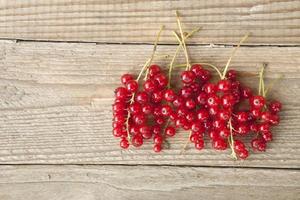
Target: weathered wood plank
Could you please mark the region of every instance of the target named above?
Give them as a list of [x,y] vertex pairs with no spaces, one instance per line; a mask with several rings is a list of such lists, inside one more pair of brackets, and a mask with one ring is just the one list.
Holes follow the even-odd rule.
[[[195,43],[233,43],[237,41],[247,32],[252,32],[252,37],[248,40],[249,44],[299,44],[300,40],[300,0],[258,0],[246,1],[242,0],[212,1],[201,0],[187,1],[183,0],[175,1],[166,1],[148,0],[144,1],[130,0],[125,1],[65,0],[56,0],[38,1],[34,0],[20,1],[13,0],[9,1],[0,1],[1,14],[0,15],[0,38],[13,38],[38,40],[83,41],[139,43],[152,42],[155,35],[161,24],[165,24],[168,30],[172,30],[176,28],[174,13],[176,9],[181,11],[183,18],[185,29],[191,29],[196,26],[200,26],[204,29],[190,42]],[[169,31],[163,34],[163,43],[177,42]]]
[[[189,150],[183,155],[179,155],[182,147],[186,140],[187,134],[181,133],[171,141],[171,148],[159,154],[152,153],[150,143],[137,150],[121,151],[118,145],[118,141],[111,136],[111,107],[114,87],[118,85],[120,75],[126,71],[137,72],[140,66],[149,56],[152,49],[152,45],[105,45],[85,44],[25,42],[16,43],[10,42],[0,42],[0,163],[5,164],[40,163],[55,164],[59,163],[106,164],[147,164],[239,166],[247,166],[300,168],[300,118],[299,114],[300,48],[294,47],[285,48],[271,47],[244,47],[239,50],[232,63],[232,68],[248,72],[257,72],[262,62],[269,62],[266,75],[268,83],[280,74],[284,74],[285,78],[277,84],[276,91],[272,93],[273,97],[281,99],[284,104],[284,108],[281,125],[275,129],[275,141],[271,143],[267,152],[262,154],[252,154],[248,161],[243,162],[239,161],[235,162],[228,157],[229,152],[217,152],[210,149],[210,144],[204,151]],[[190,51],[192,60],[212,63],[223,67],[233,48],[191,46]],[[175,46],[162,45],[158,49],[159,54],[175,51]],[[257,77],[244,77],[244,81],[256,87],[257,83]],[[166,64],[166,60],[158,60],[162,64]]]
[[209,197],[209,199],[256,199],[289,200],[298,199],[300,194],[300,172],[292,170],[247,169],[220,168],[184,167],[113,166],[0,166],[0,200],[26,200],[37,199],[41,200],[52,199],[68,199],[81,200],[104,199],[163,199],[203,199]]

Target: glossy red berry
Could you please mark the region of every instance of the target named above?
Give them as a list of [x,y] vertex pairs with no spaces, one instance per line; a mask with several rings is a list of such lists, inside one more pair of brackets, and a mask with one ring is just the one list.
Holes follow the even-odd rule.
[[209,94],[211,95],[208,95],[207,101],[207,105],[211,107],[217,107],[220,103],[221,100],[220,99],[217,95],[213,94]]
[[132,138],[132,145],[136,147],[139,147],[143,145],[143,139],[141,135],[134,135]]
[[198,150],[202,150],[204,147],[204,140],[203,139],[199,139],[197,140],[196,140],[195,144],[195,148]]
[[191,98],[190,98],[186,100],[185,104],[186,108],[190,109],[194,109],[196,106],[196,102]]
[[220,120],[227,121],[229,120],[231,115],[230,111],[224,109],[220,110],[217,114],[217,115]]
[[160,66],[156,65],[151,65],[150,67],[149,65],[148,74],[150,77],[151,78],[160,73],[161,71],[161,70]]
[[151,101],[154,103],[160,103],[163,99],[163,91],[156,91],[152,93],[151,97]]
[[192,65],[191,69],[192,73],[193,71],[194,73],[197,77],[200,76],[203,69],[201,65],[199,64],[195,64],[193,65]]
[[190,84],[195,81],[196,76],[193,71],[183,71],[181,74],[181,78],[182,82],[186,84]]
[[153,139],[154,143],[157,144],[162,144],[163,140],[162,136],[160,135],[155,135]]
[[161,109],[161,114],[164,116],[169,116],[172,111],[172,108],[168,105],[163,105]]
[[259,109],[251,109],[250,112],[253,117],[256,118],[256,119],[261,117],[261,110]]
[[244,148],[246,148],[244,143],[243,142],[239,140],[235,140],[234,143],[234,149],[236,152],[240,152],[244,150],[246,149]]
[[272,141],[273,137],[272,138],[272,133],[268,131],[269,132],[263,132],[262,135],[263,139],[267,142]]
[[160,74],[155,75],[154,78],[157,82],[159,87],[162,88],[166,87],[168,83],[168,81],[167,77],[163,74],[160,73]]
[[207,94],[203,92],[202,92],[197,96],[197,100],[198,104],[203,105],[205,105],[207,101]]
[[236,80],[237,75],[237,71],[233,70],[228,70],[226,74],[226,77],[230,80]]
[[153,106],[149,104],[144,104],[146,105],[142,105],[142,112],[146,115],[152,114],[153,110]]
[[126,88],[122,87],[119,87],[115,89],[115,98],[118,99],[124,99],[128,98],[129,94]]
[[129,107],[129,109],[130,113],[135,114],[142,113],[142,106],[137,102],[133,102]]
[[228,128],[222,127],[219,131],[219,135],[223,138],[225,139],[229,137],[230,135],[230,130]]
[[270,103],[268,107],[271,112],[275,113],[280,112],[282,108],[282,104],[278,101],[274,101],[270,102]]
[[157,153],[161,151],[162,149],[162,148],[161,144],[155,144],[153,148],[153,151]]
[[214,130],[210,130],[208,133],[209,138],[213,140],[216,140],[220,138],[220,135],[218,131],[213,129]]
[[191,130],[194,132],[202,133],[206,131],[205,130],[203,123],[202,123],[199,121],[194,121],[196,122],[192,122],[191,126]]
[[241,111],[237,113],[236,116],[236,120],[239,122],[244,122],[248,121],[249,116],[247,112],[246,112]]
[[249,153],[247,149],[243,149],[242,151],[238,152],[238,154],[237,154],[239,158],[244,160],[245,159],[249,156]]
[[213,148],[217,150],[226,150],[227,148],[227,144],[224,140],[219,138],[220,139],[213,140],[212,145],[213,143]]
[[152,133],[155,135],[157,135],[161,133],[161,129],[160,125],[156,124],[157,125],[153,125],[152,128]]
[[135,95],[135,99],[138,103],[143,104],[147,103],[148,101],[149,103],[149,98],[147,93],[143,91],[140,92],[139,92]]
[[126,82],[128,82],[135,79],[133,77],[131,74],[123,74],[121,77],[121,83],[125,85],[128,83]]
[[244,123],[239,123],[235,128],[236,132],[241,135],[247,135],[245,134],[249,133],[250,129],[248,124]]
[[224,79],[226,80],[220,80],[217,85],[218,90],[222,92],[227,92],[231,90],[231,82],[232,81],[228,80]]
[[211,75],[210,71],[203,69],[199,72],[198,76],[202,82],[206,82],[210,80],[211,76]]
[[230,108],[235,104],[235,100],[233,95],[229,94],[224,94],[226,95],[223,95],[221,99],[221,103],[223,107],[223,108],[228,109],[226,108]]
[[183,106],[185,102],[183,98],[178,96],[177,96],[173,102],[173,104],[175,107],[179,107]]
[[137,91],[138,89],[138,85],[137,81],[133,80],[131,80],[126,83],[126,87],[127,91],[133,93]]
[[279,124],[280,120],[279,116],[277,115],[271,115],[269,119],[270,124],[274,125],[275,126]]
[[175,94],[174,90],[170,89],[166,89],[168,90],[165,90],[164,95],[164,99],[168,102],[173,102],[174,101],[176,97],[176,92]]
[[175,135],[176,131],[174,127],[170,126],[168,126],[165,130],[165,134],[170,137],[173,137]]
[[154,80],[150,79],[149,79],[145,81],[143,86],[145,91],[149,93],[150,93],[154,92],[157,88],[157,84]]
[[133,116],[133,121],[134,119],[135,124],[140,125],[145,124],[146,120],[146,118],[144,114],[138,113],[140,114],[137,114]]
[[265,104],[265,98],[261,96],[254,96],[249,99],[249,103],[251,107],[257,109],[261,109]]
[[152,137],[151,127],[150,129],[150,127],[146,125],[142,125],[141,127],[140,125],[139,131],[143,138],[148,139]]
[[203,109],[199,109],[197,112],[197,116],[198,120],[203,121],[207,120],[209,117],[209,112],[205,109],[201,108]]
[[127,149],[129,147],[129,143],[127,139],[125,138],[123,138],[120,142],[120,147],[124,149]]
[[248,87],[242,87],[241,90],[241,97],[246,99],[250,99],[248,98],[252,97],[253,93],[252,95],[252,90]]
[[205,92],[206,93],[208,94],[212,94],[216,93],[217,89],[217,86],[215,84],[211,83],[206,83],[203,87],[203,88]]
[[193,93],[193,89],[192,88],[188,86],[184,86],[180,91],[180,96],[184,98],[190,98],[191,97]]
[[267,123],[263,123],[258,126],[260,132],[264,133],[265,132],[269,132],[270,130],[270,125]]

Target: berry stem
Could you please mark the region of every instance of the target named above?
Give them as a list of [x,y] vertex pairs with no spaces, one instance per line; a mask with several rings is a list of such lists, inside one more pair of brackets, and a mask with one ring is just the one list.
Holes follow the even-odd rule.
[[[175,60],[178,54],[181,47],[181,45],[179,45],[176,49],[174,56],[173,56],[169,66],[169,72],[168,77],[169,79],[168,84],[168,88],[172,87],[171,86],[171,79],[173,67]],[[193,35],[193,34],[197,32],[202,28],[198,27],[200,28],[197,28],[193,30],[185,36],[185,39],[187,39]]]
[[236,47],[234,49],[231,54],[231,55],[228,60],[225,67],[223,72],[222,79],[225,79],[227,71],[231,61],[234,56],[236,52],[239,48],[242,43],[249,37],[250,33],[247,33],[240,41]]
[[182,148],[181,152],[179,153],[182,154],[185,152],[185,151],[189,143],[191,135],[192,135],[192,131],[190,131],[188,138],[186,142]]
[[231,122],[232,118],[230,118],[228,122],[228,124],[230,131],[230,137],[228,138],[228,142],[232,152],[231,155],[235,160],[237,160],[237,156],[234,149],[234,145],[233,130],[232,124]]
[[261,68],[261,70],[259,74],[259,95],[263,95],[261,96],[265,97],[265,92],[264,81],[264,77],[263,79],[264,75],[264,70],[267,65],[265,62]]
[[185,42],[185,38],[183,32],[181,23],[179,15],[179,12],[177,11],[174,13],[176,14],[177,24],[178,25],[181,37],[181,40],[179,37],[176,32],[173,31],[173,34],[175,34],[175,36],[179,42],[183,49],[185,54],[187,65],[187,69],[188,71],[191,67],[189,60],[189,56],[187,50]]
[[[163,24],[160,28],[160,29],[156,37],[153,48],[151,56],[149,60],[149,63],[147,67],[151,64],[155,54],[157,47],[158,42],[160,38],[162,32],[164,28],[164,26]],[[145,81],[147,79],[149,71],[148,67],[144,78]]]

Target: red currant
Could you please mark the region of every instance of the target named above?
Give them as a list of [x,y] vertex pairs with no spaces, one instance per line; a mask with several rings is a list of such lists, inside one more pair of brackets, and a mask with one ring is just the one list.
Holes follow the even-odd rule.
[[193,71],[183,71],[181,74],[181,78],[182,82],[186,84],[190,84],[195,81],[196,76]]

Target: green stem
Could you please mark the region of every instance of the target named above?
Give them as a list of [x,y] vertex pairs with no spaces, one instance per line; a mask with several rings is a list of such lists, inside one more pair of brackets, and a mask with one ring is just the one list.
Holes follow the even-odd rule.
[[234,149],[234,142],[233,133],[233,129],[231,121],[231,117],[228,122],[229,127],[230,131],[230,137],[228,138],[228,142],[230,146],[232,152],[231,155],[235,160],[237,160],[237,156]]
[[236,46],[232,52],[230,57],[227,62],[223,72],[222,79],[225,79],[226,75],[226,73],[230,64],[230,63],[236,52],[242,43],[248,38],[250,33],[247,33],[240,41],[237,46]]

